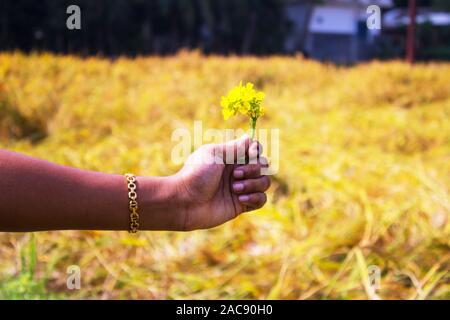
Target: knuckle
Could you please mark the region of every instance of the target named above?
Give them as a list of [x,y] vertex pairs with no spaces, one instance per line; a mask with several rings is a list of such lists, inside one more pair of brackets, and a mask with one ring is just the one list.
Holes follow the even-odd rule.
[[255,176],[258,176],[260,172],[260,166],[258,165],[253,165],[251,168],[251,174]]
[[271,183],[269,177],[267,176],[265,176],[262,178],[264,182],[264,189],[267,190],[270,186]]
[[256,185],[256,182],[254,180],[250,180],[248,181],[243,185],[245,185],[245,189],[247,190],[251,190],[255,189]]
[[249,147],[248,153],[249,152],[250,157],[256,157],[259,153],[259,148],[258,144],[254,143]]
[[265,157],[260,157],[259,160],[260,165],[268,165],[268,159]]
[[271,184],[271,179],[267,176],[265,176],[267,181],[267,189],[270,188]]
[[251,177],[255,175],[256,169],[254,164],[249,164],[244,167],[243,168],[245,172],[245,175],[249,177]]
[[218,145],[214,144],[204,144],[206,145],[202,145],[199,149],[200,150],[208,152],[213,155],[214,155],[218,154],[221,150]]

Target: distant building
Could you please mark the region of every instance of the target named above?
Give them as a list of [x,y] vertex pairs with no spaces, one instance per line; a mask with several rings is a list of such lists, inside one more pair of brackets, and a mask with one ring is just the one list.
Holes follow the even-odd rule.
[[[416,23],[419,24],[423,24],[427,23],[433,26],[439,27],[446,26],[450,26],[450,13],[442,11],[435,10],[428,8],[417,8]],[[383,26],[387,29],[395,29],[401,27],[408,26],[410,19],[407,10],[403,8],[389,10],[383,17]]]
[[[426,61],[435,60],[450,60],[450,46],[448,32],[450,24],[450,12],[442,11],[429,7],[418,7],[416,15],[416,23],[418,26],[416,52],[417,59]],[[383,16],[383,45],[386,52],[396,54],[395,44],[403,43],[406,27],[411,23],[407,8],[397,8],[388,11]]]
[[391,0],[368,1],[360,0],[331,0],[327,1],[323,1],[321,5],[314,5],[305,4],[305,1],[291,1],[286,7],[286,14],[292,25],[292,32],[285,42],[285,48],[287,52],[301,52],[309,57],[323,61],[328,61],[341,64],[347,64],[370,58],[370,54],[374,39],[378,34],[379,30],[368,30],[366,21],[368,17],[367,10],[368,6],[374,4],[379,6],[384,9],[394,6]]

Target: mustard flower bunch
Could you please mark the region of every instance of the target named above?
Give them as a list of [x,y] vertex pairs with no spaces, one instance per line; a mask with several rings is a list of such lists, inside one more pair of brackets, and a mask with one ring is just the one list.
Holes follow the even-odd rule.
[[254,137],[257,119],[264,114],[264,108],[260,105],[264,99],[265,95],[263,92],[255,90],[253,84],[249,82],[244,86],[241,81],[239,85],[229,91],[228,95],[221,98],[222,113],[225,120],[226,120],[238,113],[249,116],[250,120],[251,139],[255,138]]

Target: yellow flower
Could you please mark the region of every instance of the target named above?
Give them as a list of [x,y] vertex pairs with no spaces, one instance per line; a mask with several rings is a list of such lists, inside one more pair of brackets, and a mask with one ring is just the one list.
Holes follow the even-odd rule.
[[243,86],[241,81],[239,85],[231,90],[228,95],[221,98],[222,113],[225,120],[229,119],[232,116],[236,115],[238,112],[244,115],[248,115],[251,121],[252,137],[253,138],[255,128],[257,119],[264,114],[264,108],[260,105],[264,99],[265,95],[263,92],[254,90],[254,85],[250,82]]
[[254,85],[250,82],[243,86],[241,81],[239,85],[231,90],[227,96],[222,97],[221,101],[222,111],[225,121],[229,118],[239,112],[240,113],[248,116],[253,119],[256,119],[264,114],[264,109],[261,104],[265,96],[263,92],[259,92],[254,89]]

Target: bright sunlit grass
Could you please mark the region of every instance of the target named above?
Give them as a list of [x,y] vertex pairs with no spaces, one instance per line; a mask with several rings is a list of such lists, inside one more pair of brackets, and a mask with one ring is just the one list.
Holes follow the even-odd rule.
[[[265,116],[258,119],[258,128],[280,128],[281,171],[274,177],[268,203],[264,208],[215,229],[190,233],[142,232],[134,237],[125,232],[56,232],[28,234],[0,234],[0,297],[137,298],[159,299],[172,298],[285,298],[296,299],[319,298],[450,299],[450,64],[409,65],[399,62],[376,62],[348,68],[341,68],[295,58],[274,57],[270,58],[204,57],[196,53],[181,53],[174,57],[107,60],[98,58],[86,59],[49,55],[0,54],[0,147],[21,152],[63,164],[114,173],[133,172],[140,175],[170,175],[180,167],[170,161],[172,147],[171,132],[180,127],[192,128],[194,120],[202,120],[204,128],[249,128],[246,116],[223,121],[218,98],[242,80],[265,92]],[[74,264],[81,267],[81,291],[66,289],[66,268]],[[382,270],[381,287],[375,294],[369,290],[367,268],[375,264]]]

